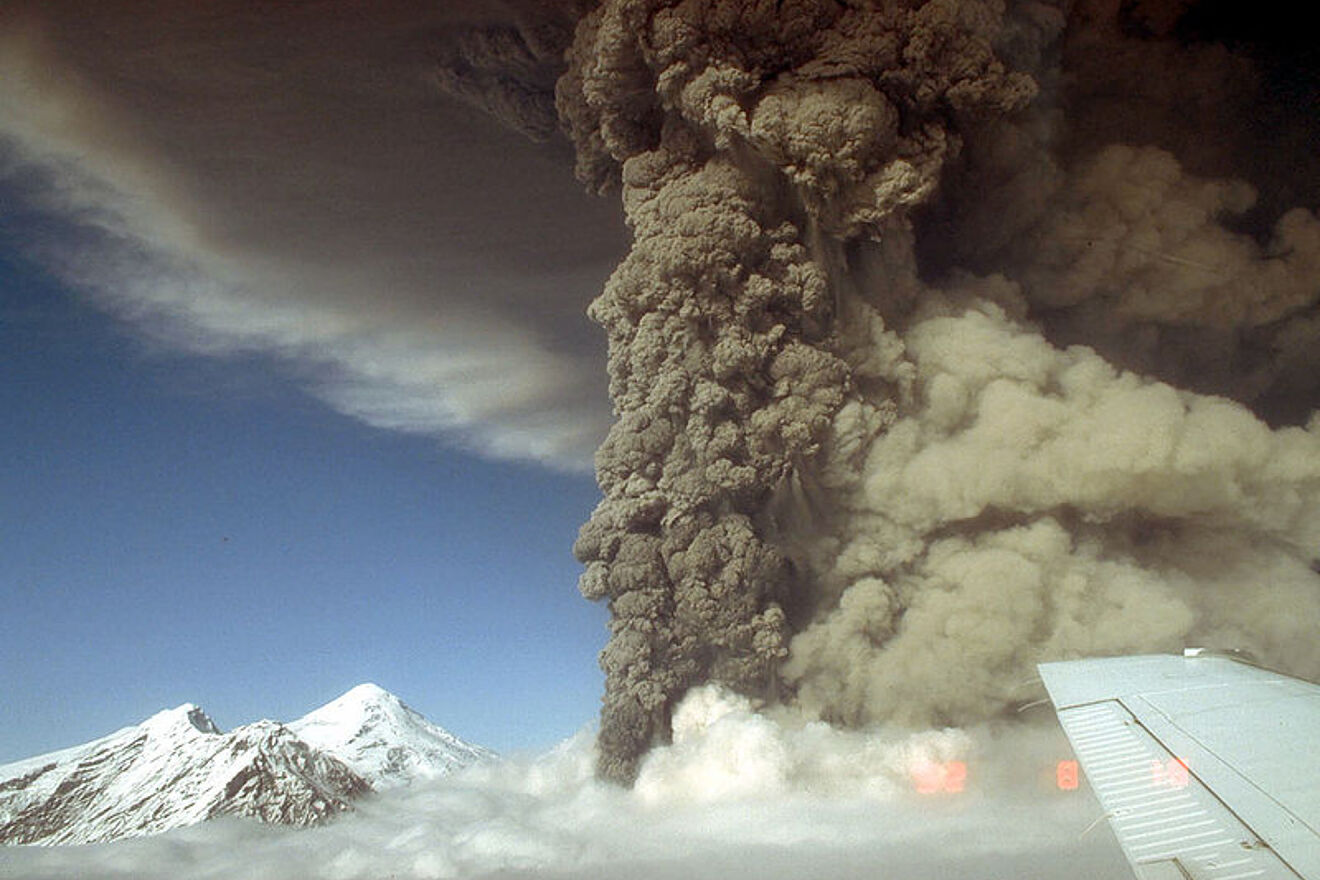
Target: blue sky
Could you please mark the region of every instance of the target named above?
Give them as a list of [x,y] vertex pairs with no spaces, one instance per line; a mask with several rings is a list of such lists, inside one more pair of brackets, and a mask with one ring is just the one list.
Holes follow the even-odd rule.
[[580,598],[571,541],[597,501],[590,456],[610,421],[602,333],[584,313],[628,245],[618,201],[588,195],[576,180],[567,142],[538,143],[435,89],[422,36],[462,23],[466,5],[402,6],[364,26],[352,16],[327,16],[319,6],[207,13],[194,28],[185,16],[144,28],[140,13],[114,5],[45,2],[14,10],[24,27],[0,28],[0,734],[0,763],[85,741],[186,701],[202,705],[223,728],[267,717],[289,721],[370,679],[462,737],[502,751],[546,747],[596,720],[602,679],[595,657],[606,640],[606,610]]
[[275,362],[259,356],[194,357],[153,343],[31,266],[6,241],[0,260],[0,569],[0,763],[81,742],[181,702],[198,702],[225,728],[263,717],[291,720],[365,679],[378,682],[459,735],[503,751],[548,745],[594,719],[600,685],[594,657],[605,638],[605,611],[579,598],[570,542],[598,496],[591,477],[532,464],[495,462],[450,448],[434,438],[374,428],[332,410],[303,392]]

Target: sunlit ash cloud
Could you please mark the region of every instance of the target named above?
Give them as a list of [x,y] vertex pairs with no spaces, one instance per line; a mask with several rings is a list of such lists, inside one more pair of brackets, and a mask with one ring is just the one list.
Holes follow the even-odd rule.
[[[621,194],[634,245],[589,310],[608,335],[610,392],[619,416],[595,458],[604,498],[577,540],[584,595],[611,603],[612,637],[601,658],[607,679],[600,738],[602,775],[631,782],[646,751],[673,736],[673,707],[692,686],[714,680],[771,704],[841,724],[969,724],[1006,713],[1040,659],[1178,648],[1189,640],[1244,647],[1289,669],[1320,673],[1312,632],[1320,614],[1320,425],[1312,360],[1320,327],[1320,229],[1312,190],[1289,185],[1278,164],[1250,161],[1272,147],[1253,126],[1217,127],[1251,104],[1278,105],[1291,60],[1266,31],[1230,45],[1242,21],[1204,3],[955,1],[845,4],[606,0],[580,21],[556,98],[586,186]],[[1145,127],[1107,119],[1120,100],[1140,108]],[[1314,113],[1280,123],[1314,133]],[[1187,115],[1189,100],[1214,109]]]

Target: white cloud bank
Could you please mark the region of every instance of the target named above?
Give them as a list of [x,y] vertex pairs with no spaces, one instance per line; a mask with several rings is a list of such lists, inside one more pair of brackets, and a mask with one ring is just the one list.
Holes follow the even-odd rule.
[[[0,849],[0,878],[235,878],[343,880],[479,877],[787,878],[792,877],[974,878],[1007,877],[1059,878],[1124,876],[1125,863],[1106,827],[1087,830],[1101,813],[1090,794],[1051,791],[1053,761],[1068,755],[1066,743],[1053,722],[919,733],[849,732],[755,714],[743,699],[705,687],[690,694],[675,716],[675,745],[651,753],[632,791],[600,783],[592,777],[595,758],[590,735],[583,733],[544,755],[467,771],[431,785],[382,795],[331,826],[295,832],[238,821],[216,822],[152,838],[91,847]],[[963,794],[918,795],[909,774],[925,762],[965,760],[968,783]]]

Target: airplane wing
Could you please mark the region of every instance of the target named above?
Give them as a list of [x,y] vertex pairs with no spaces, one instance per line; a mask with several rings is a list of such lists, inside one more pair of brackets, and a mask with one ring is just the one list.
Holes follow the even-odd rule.
[[1320,687],[1223,656],[1194,651],[1181,655],[1136,656],[1040,664],[1039,669],[1061,723],[1123,849],[1140,880],[1320,880]]

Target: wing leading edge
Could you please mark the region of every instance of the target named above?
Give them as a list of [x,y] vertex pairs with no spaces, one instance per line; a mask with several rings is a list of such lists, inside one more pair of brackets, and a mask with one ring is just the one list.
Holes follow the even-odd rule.
[[1320,880],[1320,687],[1218,655],[1124,657],[1040,664],[1039,669],[1061,723],[1127,857],[1142,880]]

